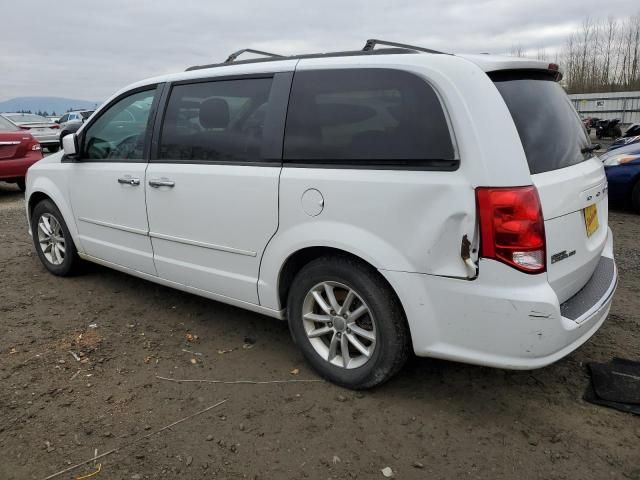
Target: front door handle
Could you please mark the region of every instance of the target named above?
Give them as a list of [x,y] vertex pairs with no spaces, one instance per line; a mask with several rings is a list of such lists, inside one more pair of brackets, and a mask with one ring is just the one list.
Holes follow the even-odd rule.
[[126,175],[126,176],[118,178],[118,183],[127,185],[136,186],[140,185],[140,180],[139,178],[135,178],[128,175]]
[[164,178],[156,179],[152,179],[148,182],[151,187],[156,188],[165,187],[169,187],[171,188],[175,186],[175,182],[169,179],[162,177]]

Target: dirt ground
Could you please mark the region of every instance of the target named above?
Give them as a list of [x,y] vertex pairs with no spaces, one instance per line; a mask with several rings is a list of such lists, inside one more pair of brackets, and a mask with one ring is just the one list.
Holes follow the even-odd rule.
[[[640,418],[584,403],[581,398],[588,381],[585,362],[606,361],[615,356],[638,359],[640,355],[640,216],[618,210],[610,213],[621,280],[609,319],[590,341],[567,358],[547,368],[529,372],[515,372],[427,359],[412,359],[396,378],[371,392],[355,393],[326,383],[244,384],[177,383],[157,378],[239,380],[318,380],[291,342],[285,323],[140,280],[102,267],[91,266],[80,276],[63,280],[48,274],[37,259],[27,234],[22,196],[15,188],[0,183],[0,479],[41,479],[122,445],[126,447],[97,461],[102,467],[93,479],[153,479],[248,478],[273,479],[384,478],[381,469],[389,466],[399,479],[640,479]],[[98,470],[93,462],[55,478],[74,479]],[[225,399],[226,403],[165,430],[154,432]]]

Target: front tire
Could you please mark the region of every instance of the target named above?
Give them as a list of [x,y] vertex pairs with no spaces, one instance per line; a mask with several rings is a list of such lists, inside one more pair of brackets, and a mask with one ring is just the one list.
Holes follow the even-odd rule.
[[295,342],[301,350],[305,358],[320,375],[332,382],[351,389],[367,389],[387,381],[403,366],[409,355],[410,337],[404,313],[395,293],[375,269],[355,259],[339,256],[318,258],[304,266],[296,276],[289,291],[287,313],[290,331]]
[[47,270],[56,276],[68,276],[74,274],[80,262],[75,245],[61,213],[53,202],[47,199],[40,202],[33,208],[31,223],[33,243],[39,258]]

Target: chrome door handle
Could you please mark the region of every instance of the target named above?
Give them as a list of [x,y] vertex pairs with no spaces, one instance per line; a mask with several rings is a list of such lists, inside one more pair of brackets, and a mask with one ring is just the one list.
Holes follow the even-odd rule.
[[134,186],[136,186],[140,185],[140,179],[129,176],[126,176],[118,178],[118,183],[123,184]]
[[175,186],[175,182],[166,178],[162,178],[160,179],[152,179],[148,182],[150,186],[154,188],[165,187],[169,187],[171,188]]

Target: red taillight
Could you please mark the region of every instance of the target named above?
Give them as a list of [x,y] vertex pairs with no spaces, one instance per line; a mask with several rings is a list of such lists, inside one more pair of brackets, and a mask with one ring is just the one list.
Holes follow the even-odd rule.
[[545,255],[546,257],[544,222],[537,190],[533,185],[523,187],[477,187],[476,192],[476,197],[479,219],[481,240],[480,245],[481,256],[485,258],[491,258],[505,263],[527,273],[540,273],[545,271],[546,266]]
[[33,145],[32,143],[31,150],[34,151],[40,151],[41,149],[41,147],[39,143],[34,143]]
[[56,124],[54,123],[50,125],[47,127],[54,129],[58,129],[60,128],[59,124]]

